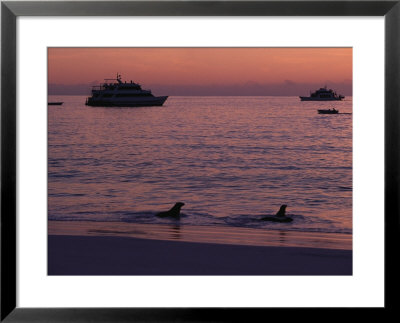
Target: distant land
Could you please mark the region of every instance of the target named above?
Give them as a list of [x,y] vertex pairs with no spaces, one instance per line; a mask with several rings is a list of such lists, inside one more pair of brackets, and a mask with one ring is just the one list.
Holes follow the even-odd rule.
[[[263,84],[249,81],[241,84],[213,84],[203,85],[189,84],[179,85],[141,84],[143,89],[150,89],[155,95],[184,96],[297,96],[301,95],[304,96],[309,95],[310,91],[314,91],[326,85],[329,88],[336,90],[339,95],[352,96],[352,81],[348,80],[341,82],[332,82],[328,80],[320,83],[299,83],[288,80],[280,83]],[[98,85],[105,81],[93,81],[88,84],[48,84],[48,95],[90,95],[92,85]]]

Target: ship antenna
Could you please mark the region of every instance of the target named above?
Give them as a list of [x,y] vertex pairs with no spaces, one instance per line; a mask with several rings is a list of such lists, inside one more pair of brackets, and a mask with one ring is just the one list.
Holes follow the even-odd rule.
[[118,83],[122,83],[121,80],[121,75],[119,75],[118,71],[117,73],[117,81]]

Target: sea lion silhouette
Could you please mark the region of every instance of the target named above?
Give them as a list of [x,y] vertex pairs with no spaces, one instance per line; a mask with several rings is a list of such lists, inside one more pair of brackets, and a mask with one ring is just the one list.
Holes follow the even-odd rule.
[[281,205],[280,209],[279,210],[276,214],[277,217],[285,217],[286,215],[286,209],[287,205]]
[[260,219],[264,221],[281,222],[291,222],[294,220],[291,218],[286,216],[286,209],[287,205],[281,205],[280,209],[279,210],[276,214],[275,216],[266,216],[262,218]]
[[185,205],[183,202],[177,202],[169,211],[161,212],[156,214],[156,216],[164,218],[165,217],[181,218],[180,217],[180,213],[181,207]]

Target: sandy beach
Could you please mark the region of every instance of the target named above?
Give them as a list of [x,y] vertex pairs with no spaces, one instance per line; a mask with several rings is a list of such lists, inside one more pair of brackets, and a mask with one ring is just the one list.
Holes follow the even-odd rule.
[[[264,242],[259,245],[255,242],[245,245],[232,242],[198,242],[192,241],[206,236],[201,227],[197,233],[197,239],[193,234],[187,238],[184,234],[167,239],[163,235],[159,226],[135,226],[125,228],[125,234],[120,230],[117,236],[110,231],[88,229],[90,224],[82,225],[78,223],[71,223],[68,229],[61,223],[49,221],[48,253],[48,275],[55,275],[352,275],[352,251],[345,248],[328,248],[329,242],[329,235],[315,234],[313,244],[305,242],[297,234],[297,241],[303,241],[298,248],[290,245],[290,235],[296,236],[296,233],[287,232],[288,239],[285,244],[274,239],[274,233],[270,233],[271,240],[267,238],[269,233],[265,233]],[[244,231],[227,228],[230,232],[230,241],[236,236],[246,241]],[[141,238],[144,228],[154,227],[152,238]],[[324,248],[309,247],[319,240]],[[72,227],[78,227],[82,230],[72,230]],[[156,235],[160,239],[153,239]],[[95,226],[100,224],[91,224]]]

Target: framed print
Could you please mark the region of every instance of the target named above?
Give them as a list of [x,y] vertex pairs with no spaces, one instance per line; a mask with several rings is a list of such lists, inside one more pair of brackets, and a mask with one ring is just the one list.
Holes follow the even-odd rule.
[[239,321],[275,308],[348,307],[394,309],[393,292],[398,285],[395,247],[398,243],[398,194],[399,24],[400,4],[396,1],[194,1],[38,2],[2,1],[2,28],[1,135],[2,139],[1,258],[1,319],[7,321],[192,321]]

